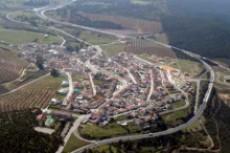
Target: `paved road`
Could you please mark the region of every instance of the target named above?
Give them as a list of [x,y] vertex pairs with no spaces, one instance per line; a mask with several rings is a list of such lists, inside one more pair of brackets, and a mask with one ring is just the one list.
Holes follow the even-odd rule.
[[151,80],[149,93],[146,100],[146,101],[150,101],[154,88],[154,81],[153,74],[153,70],[150,70],[149,74],[150,72],[150,82]]
[[[97,142],[97,144],[90,144],[76,150],[72,153],[81,152],[86,149],[93,148],[103,144],[115,143],[121,141],[128,141],[141,140],[139,139],[158,137],[160,136],[172,134],[177,132],[189,126],[199,119],[202,115],[206,107],[213,89],[213,83],[215,79],[215,75],[213,70],[211,66],[206,63],[203,59],[203,58],[196,54],[190,52],[183,49],[177,48],[177,47],[166,44],[153,40],[151,41],[155,42],[155,43],[165,47],[175,49],[184,53],[194,58],[199,60],[206,68],[211,74],[210,76],[208,89],[203,100],[203,102],[198,109],[196,114],[187,122],[176,127],[168,129],[164,131],[154,133],[144,134],[136,134],[125,136],[116,137],[102,140]],[[105,31],[98,29],[88,27],[74,24],[65,22],[58,21],[50,18],[45,15],[45,12],[49,10],[56,10],[66,6],[77,0],[74,0],[70,3],[63,5],[58,6],[54,8],[47,7],[39,10],[35,10],[40,17],[59,24],[70,26],[92,31],[106,34],[113,35],[119,38],[126,38],[131,36],[126,36],[110,32]]]
[[137,82],[135,78],[128,68],[125,67],[115,61],[115,62],[120,68],[125,70],[127,73],[131,81],[135,84],[137,84]]
[[[122,67],[128,74],[130,78],[134,84],[137,84],[137,82],[135,78],[128,68],[127,68],[123,66]],[[121,65],[120,64],[120,66],[121,66]]]
[[[202,103],[198,109],[196,113],[190,120],[185,123],[173,128],[168,129],[164,131],[154,133],[144,134],[136,134],[125,136],[116,137],[102,140],[97,142],[97,144],[91,144],[75,150],[72,153],[82,152],[83,150],[96,147],[105,144],[116,143],[120,141],[129,141],[140,140],[146,138],[152,138],[167,135],[175,133],[188,127],[189,126],[190,126],[199,119],[202,115],[207,106],[207,104],[208,102],[213,89],[213,83],[215,79],[215,74],[211,66],[206,63],[199,55],[192,53],[183,49],[178,48],[173,46],[161,43],[153,40],[156,43],[161,45],[165,47],[176,49],[190,56],[191,57],[196,59],[200,61],[210,73],[209,85]],[[148,63],[148,60],[147,62],[142,60],[144,62]]]
[[29,25],[30,25],[30,23],[21,21],[19,21],[11,17],[11,13],[7,13],[6,15],[6,19],[12,22],[20,24]]
[[[19,21],[15,19],[10,16],[12,14],[9,13],[7,14],[6,15],[6,19],[12,22],[20,24],[29,25],[31,24],[28,22]],[[57,31],[72,38],[75,39],[77,39],[75,37],[73,38],[73,36],[68,35],[70,34],[64,33],[66,32],[61,30],[54,28],[56,27],[49,27],[49,29],[53,29],[51,30]],[[60,45],[60,47],[62,47],[63,48],[66,43],[66,41],[63,37],[59,35],[58,37],[61,39],[62,39],[62,41]],[[82,41],[84,40],[78,39],[77,40],[81,42]]]
[[122,141],[132,141],[139,140],[147,138],[152,138],[161,136],[168,135],[175,133],[184,129],[190,126],[200,118],[205,110],[210,96],[213,88],[213,82],[211,82],[214,77],[215,77],[213,73],[211,73],[211,77],[209,86],[208,90],[205,95],[205,97],[203,100],[203,102],[197,111],[196,115],[192,117],[189,121],[174,128],[171,128],[164,131],[154,133],[144,134],[136,134],[125,136],[116,137],[102,140],[102,141],[97,142],[97,144],[91,144],[75,150],[71,153],[76,153],[84,151],[86,149],[94,148],[95,147],[105,144],[116,143]]
[[[75,132],[77,127],[78,128],[80,124],[84,119],[88,119],[89,116],[85,115],[87,116],[82,116],[80,117],[76,120],[75,121],[73,124],[73,126],[72,126],[67,134],[64,139],[64,144],[60,146],[59,147],[57,151],[55,152],[58,153],[62,153],[64,149],[64,147],[70,138],[73,133],[76,137]],[[78,134],[77,137],[77,138],[80,138],[81,141],[81,137],[79,137],[78,136]]]
[[63,105],[66,106],[68,105],[68,101],[69,102],[74,91],[74,89],[72,77],[70,72],[65,72],[64,70],[64,74],[67,76],[69,84],[69,90],[67,95],[63,101]]
[[96,88],[93,80],[92,75],[91,73],[88,73],[89,78],[92,90],[93,96],[96,96],[97,91],[96,93]]
[[94,143],[95,145],[96,141],[92,140],[89,140],[81,137],[78,130],[81,123],[87,121],[88,121],[88,120],[90,116],[91,115],[83,115],[79,117],[75,122],[73,126],[73,127],[75,130],[73,132],[74,136],[80,140],[90,143]]
[[125,38],[125,36],[120,34],[115,33],[117,32],[106,31],[101,29],[97,29],[85,26],[74,24],[67,22],[63,21],[59,21],[55,19],[51,18],[45,15],[47,14],[44,14],[48,11],[54,11],[62,8],[72,4],[73,3],[77,1],[78,0],[73,0],[69,2],[64,4],[61,4],[57,6],[47,6],[39,8],[35,8],[34,11],[37,15],[38,16],[44,20],[47,20],[51,22],[67,26],[69,26],[82,29],[85,30],[99,33],[104,34],[115,36],[121,38]]
[[134,54],[134,58],[137,60],[141,61],[142,63],[147,64],[153,66],[155,65],[149,61],[146,60],[139,57],[135,55]]
[[71,34],[61,29],[57,28],[53,26],[49,27],[50,30],[53,30],[63,34],[64,35],[73,39],[79,42],[81,42],[87,45],[92,45],[92,44],[79,38],[78,38]]
[[65,39],[61,36],[58,37],[62,39],[62,41],[60,45],[61,48],[65,48],[64,47],[66,43],[66,39]]

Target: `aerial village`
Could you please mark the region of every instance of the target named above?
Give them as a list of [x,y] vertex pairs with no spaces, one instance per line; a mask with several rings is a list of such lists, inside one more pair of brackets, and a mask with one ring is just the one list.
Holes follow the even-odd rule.
[[[44,66],[46,70],[57,69],[63,78],[60,88],[56,93],[57,96],[51,99],[48,107],[44,108],[37,116],[37,120],[41,121],[41,125],[49,128],[54,127],[56,120],[70,120],[80,114],[88,114],[89,116],[83,123],[91,122],[100,126],[105,126],[112,120],[118,118],[122,118],[116,122],[125,127],[129,122],[133,122],[138,125],[147,125],[157,120],[161,114],[168,113],[176,109],[180,109],[189,105],[189,95],[194,94],[195,90],[189,80],[189,76],[180,70],[166,64],[163,57],[152,56],[151,62],[131,53],[122,52],[113,57],[107,57],[99,46],[89,46],[77,52],[66,53],[65,48],[53,45],[40,45],[35,43],[31,43],[20,46],[22,52],[21,56],[34,64],[38,55],[44,59]],[[64,137],[70,127],[70,122],[63,131],[62,136]],[[179,107],[173,106],[180,101],[184,103]]]

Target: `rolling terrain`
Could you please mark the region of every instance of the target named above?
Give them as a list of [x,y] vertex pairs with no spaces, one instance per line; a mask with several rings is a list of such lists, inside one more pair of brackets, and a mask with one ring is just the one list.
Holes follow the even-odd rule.
[[[230,57],[230,52],[229,37],[230,31],[229,24],[230,18],[228,6],[229,1],[225,0],[215,1],[202,0],[201,2],[197,0],[193,1],[167,0],[162,1],[156,0],[157,1],[141,0],[119,0],[115,1],[109,0],[108,1],[102,0],[95,0],[97,1],[88,0],[84,1],[80,0],[74,3],[76,4],[61,9],[56,12],[48,12],[52,15],[62,19],[71,22],[87,26],[92,26],[97,28],[119,30],[124,31],[128,31],[131,33],[146,34],[150,36],[154,39],[160,40],[185,49],[191,50],[204,56],[217,59],[226,59]],[[102,23],[107,22],[107,25]],[[116,27],[111,26],[116,24]]]
[[[1,45],[8,48],[0,52],[0,73],[0,81],[3,80],[2,85],[6,90],[0,96],[0,119],[3,123],[0,127],[2,131],[0,135],[2,152],[35,153],[76,153],[80,152],[89,153],[178,153],[197,153],[201,152],[228,153],[229,134],[228,130],[230,126],[228,122],[229,110],[229,90],[222,91],[229,83],[229,72],[227,67],[213,63],[206,56],[217,59],[228,58],[228,26],[227,10],[225,6],[229,2],[222,0],[219,4],[212,0],[192,1],[182,2],[178,0],[67,0],[42,1],[31,0],[7,0],[11,4],[3,6],[7,11],[0,11],[0,26],[0,33]],[[220,48],[222,52],[215,52]],[[14,12],[12,7],[17,7]]]

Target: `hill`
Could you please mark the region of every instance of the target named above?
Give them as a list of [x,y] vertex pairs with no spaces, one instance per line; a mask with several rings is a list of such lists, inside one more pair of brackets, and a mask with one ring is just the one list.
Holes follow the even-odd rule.
[[[98,28],[104,28],[124,30],[134,30],[146,33],[151,34],[153,38],[158,39],[157,35],[166,35],[168,42],[173,45],[193,51],[202,55],[212,58],[220,58],[226,59],[230,57],[230,44],[229,46],[230,37],[228,37],[230,33],[230,12],[228,8],[230,2],[226,0],[221,0],[217,1],[213,0],[188,0],[184,1],[178,0],[157,0],[153,1],[147,0],[115,0],[117,1],[109,0],[80,0],[68,7],[58,10],[55,15],[62,19],[68,20],[71,22],[81,24],[87,26],[92,26]],[[146,27],[153,27],[147,29]],[[54,12],[51,13],[53,16]]]

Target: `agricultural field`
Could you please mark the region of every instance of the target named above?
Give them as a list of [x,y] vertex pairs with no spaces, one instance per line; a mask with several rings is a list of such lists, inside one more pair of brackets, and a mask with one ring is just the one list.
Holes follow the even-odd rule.
[[117,40],[117,38],[113,36],[97,33],[89,31],[87,31],[77,28],[73,28],[65,26],[60,26],[60,28],[61,28],[67,32],[70,33],[75,36],[78,37],[78,38],[88,42],[95,45],[98,45],[111,43]]
[[97,14],[85,13],[81,13],[82,16],[88,18],[93,21],[108,21],[119,25],[123,27],[123,30],[127,29],[128,30],[133,30],[134,32],[151,33],[153,34],[158,33],[162,31],[161,23],[158,21],[150,21],[139,19],[125,17],[117,16],[113,16]]
[[0,80],[0,84],[1,84],[5,82],[11,81],[17,78],[20,74],[23,69],[27,64],[26,62],[21,59],[13,52],[9,50],[4,48],[0,48]]
[[79,38],[87,41],[91,43],[96,45],[99,44],[105,44],[113,42],[115,39],[115,37],[102,34],[95,33],[87,31],[81,31],[80,36],[79,34]]
[[139,40],[128,40],[128,41],[124,43],[119,42],[115,42],[110,44],[101,45],[102,48],[107,56],[112,56],[116,55],[121,52],[128,52],[140,55],[143,58],[151,61],[150,56],[154,55],[160,57],[169,57],[176,58],[177,56],[175,52],[169,48],[163,47],[149,40],[137,39]]
[[[81,11],[75,12],[72,10],[61,9],[57,11],[51,11],[47,13],[50,16],[57,19],[62,21],[69,22],[89,27],[92,27],[100,29],[115,30],[118,32],[122,33],[133,34],[142,33],[146,33],[154,35],[157,34],[162,33],[163,29],[163,28],[160,21],[156,20],[147,20],[135,18],[133,17],[116,15],[96,13],[92,13],[85,11]],[[73,11],[70,14],[69,11]]]
[[19,110],[23,110],[31,108],[44,108],[49,105],[48,104],[51,99],[55,96],[56,91],[60,85],[62,80],[62,78],[54,78],[50,76],[46,76],[20,89],[13,92],[11,92],[0,97],[0,111],[5,112]]
[[122,43],[115,43],[117,44],[113,44],[105,45],[101,46],[106,56],[107,55],[109,57],[111,57],[118,54],[119,53],[125,51],[125,49],[127,45]]
[[15,80],[2,84],[3,87],[9,91],[10,90],[14,89],[27,83],[30,81],[31,81],[40,77],[43,75],[44,75],[48,72],[44,71],[40,70],[41,71],[33,72],[26,72],[24,76],[21,76],[19,77]]
[[6,29],[2,27],[0,27],[0,41],[3,41],[7,43],[15,44],[19,44],[33,42],[44,43],[49,44],[56,43],[60,43],[61,41],[61,39],[55,36],[50,35],[46,36],[45,35],[45,34],[29,31],[19,30],[10,29]]
[[[166,58],[167,57],[172,58],[176,58],[177,56],[175,52],[170,48],[165,47],[161,45],[155,43],[155,42],[151,40],[139,39],[135,40],[137,41],[132,41],[128,42],[126,49],[127,52],[131,52],[137,54],[145,54],[147,58],[148,57],[152,55],[159,56],[157,57],[162,57]],[[144,56],[143,58],[145,58]]]

